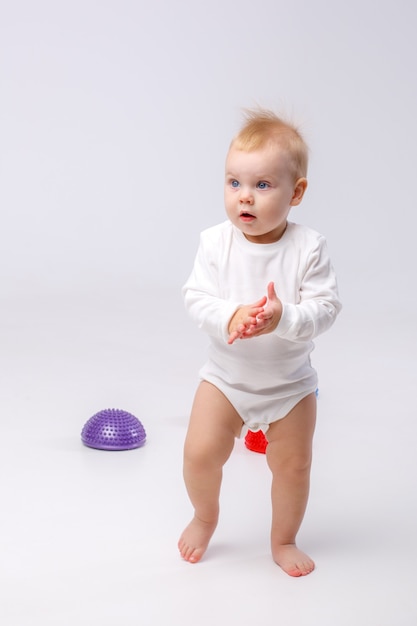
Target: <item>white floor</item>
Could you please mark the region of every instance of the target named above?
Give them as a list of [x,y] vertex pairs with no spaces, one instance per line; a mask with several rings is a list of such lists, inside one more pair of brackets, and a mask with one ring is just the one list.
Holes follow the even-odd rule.
[[[240,440],[225,470],[221,522],[203,562],[194,566],[181,561],[176,548],[178,536],[191,515],[181,476],[182,445],[198,367],[204,356],[205,340],[186,317],[178,294],[145,293],[135,299],[122,292],[105,297],[43,298],[2,303],[0,330],[1,490],[0,545],[0,623],[5,626],[152,626],[158,624],[211,626],[215,624],[309,626],[416,626],[417,618],[416,406],[412,401],[416,377],[415,313],[404,319],[394,312],[389,320],[374,320],[368,312],[345,308],[334,329],[317,340],[314,361],[320,375],[319,411],[311,499],[298,543],[316,559],[317,570],[303,579],[290,579],[272,562],[269,552],[269,476],[264,456],[248,451]],[[148,437],[145,447],[127,452],[101,452],[81,445],[81,426],[97,411],[111,406],[133,412],[144,424]]]

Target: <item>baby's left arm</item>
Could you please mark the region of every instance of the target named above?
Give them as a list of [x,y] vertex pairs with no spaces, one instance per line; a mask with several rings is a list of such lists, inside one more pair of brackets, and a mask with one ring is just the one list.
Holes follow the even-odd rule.
[[325,238],[320,236],[308,256],[303,271],[300,288],[300,301],[297,303],[283,302],[281,318],[275,330],[277,336],[290,341],[310,341],[331,327],[342,307],[338,293],[336,276],[329,257]]
[[[256,320],[239,333],[239,338],[246,339],[269,333],[273,333],[286,340],[298,342],[309,341],[329,328],[333,323],[342,307],[338,294],[336,277],[328,255],[325,239],[321,236],[308,256],[308,260],[304,266],[300,289],[300,301],[296,303],[282,301],[277,295],[274,283],[269,283],[267,288],[268,296],[268,301],[263,311],[256,316]],[[279,283],[276,287],[279,295]]]

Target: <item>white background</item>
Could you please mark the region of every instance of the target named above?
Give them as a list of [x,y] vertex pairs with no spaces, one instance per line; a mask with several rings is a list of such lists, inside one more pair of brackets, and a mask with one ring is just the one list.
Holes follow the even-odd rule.
[[[2,490],[0,589],[5,626],[44,624],[212,624],[223,619],[232,623],[406,626],[415,625],[416,484],[414,387],[416,370],[415,193],[417,122],[415,6],[412,0],[329,2],[323,0],[174,2],[18,0],[0,3],[0,416],[4,447],[0,463]],[[181,448],[199,365],[204,357],[205,341],[185,318],[179,291],[191,268],[201,229],[223,220],[223,166],[227,148],[242,119],[241,109],[258,104],[272,108],[298,121],[311,148],[308,193],[291,217],[325,233],[338,275],[344,310],[334,329],[318,340],[315,358],[320,376],[319,422],[312,499],[303,530],[305,545],[319,564],[316,573],[302,581],[287,580],[268,558],[269,480],[263,457],[248,452],[239,441],[225,480],[224,520],[205,562],[195,567],[180,562],[174,544],[190,513],[181,478]],[[145,448],[127,453],[98,453],[80,446],[79,432],[90,415],[111,405],[137,413],[150,435]]]
[[310,188],[303,205],[293,217],[310,224],[328,236],[345,296],[366,298],[383,306],[390,299],[409,299],[413,246],[412,220],[414,204],[415,145],[417,141],[414,19],[415,11],[412,1],[386,2],[264,1],[215,0],[211,2],[137,2],[129,1],[17,2],[1,4],[1,195],[2,237],[0,270],[2,294],[25,294],[29,291],[110,289],[114,284],[176,286],[187,277],[200,229],[223,219],[223,166],[226,150],[241,121],[241,109],[258,103],[293,116],[300,124],[311,147]]

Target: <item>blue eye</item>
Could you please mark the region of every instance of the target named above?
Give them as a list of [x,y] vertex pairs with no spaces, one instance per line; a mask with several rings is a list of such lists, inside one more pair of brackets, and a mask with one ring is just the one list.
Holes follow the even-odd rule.
[[232,180],[231,183],[230,182],[232,188],[238,188],[239,186],[239,182],[236,180]]
[[260,181],[257,185],[258,188],[261,189],[266,189],[270,186],[269,185],[268,183],[264,181]]

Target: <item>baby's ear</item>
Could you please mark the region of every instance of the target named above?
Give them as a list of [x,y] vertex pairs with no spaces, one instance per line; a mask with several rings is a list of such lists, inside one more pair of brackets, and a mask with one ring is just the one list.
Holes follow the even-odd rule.
[[307,179],[305,178],[299,178],[296,182],[294,187],[294,191],[291,203],[291,206],[295,206],[299,204],[301,202],[308,185]]

